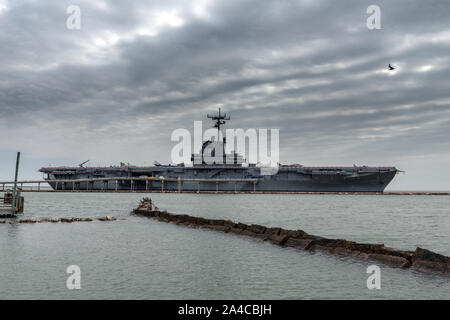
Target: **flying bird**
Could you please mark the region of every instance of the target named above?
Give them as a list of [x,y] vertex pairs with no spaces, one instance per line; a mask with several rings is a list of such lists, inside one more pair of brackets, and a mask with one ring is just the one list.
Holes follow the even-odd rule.
[[388,67],[390,71],[395,69],[393,66],[392,67],[390,63],[388,66]]

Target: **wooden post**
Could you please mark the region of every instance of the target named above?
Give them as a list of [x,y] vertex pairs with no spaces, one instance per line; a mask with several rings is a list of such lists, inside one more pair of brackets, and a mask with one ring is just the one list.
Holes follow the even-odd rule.
[[62,190],[65,190],[65,183],[63,180],[62,185]]
[[134,180],[130,180],[130,191],[133,191],[134,184]]
[[164,181],[165,180],[161,179],[161,192],[164,192]]
[[17,200],[17,186],[18,174],[20,158],[20,151],[19,153],[18,151],[16,160],[15,177],[13,189],[12,202],[13,212],[11,213],[15,214],[19,208],[18,207],[16,202]]
[[38,191],[40,191],[40,182],[38,182]]
[[234,192],[237,193],[237,181],[236,182],[235,180],[234,185],[235,183]]
[[181,193],[181,185],[182,181],[181,183],[181,179],[182,178],[178,177],[178,193]]
[[119,181],[120,180],[116,180],[115,191],[118,191]]
[[75,191],[76,182],[74,182],[76,181],[72,182],[72,191]]
[[146,180],[146,187],[145,188],[147,192],[148,190],[149,180]]
[[254,184],[254,188],[253,192],[256,192],[256,181],[254,181],[253,184]]
[[197,193],[200,193],[200,181],[198,181],[198,188]]
[[219,183],[220,182],[216,181],[216,193],[218,193],[219,189]]
[[58,186],[59,182],[57,181],[56,180],[55,190],[58,190]]

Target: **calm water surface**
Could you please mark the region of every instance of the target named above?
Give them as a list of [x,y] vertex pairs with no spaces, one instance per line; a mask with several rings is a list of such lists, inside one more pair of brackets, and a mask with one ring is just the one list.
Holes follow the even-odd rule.
[[[450,299],[450,278],[381,266],[381,290],[368,290],[366,286],[368,262],[318,253],[314,254],[242,237],[205,230],[187,228],[129,215],[144,194],[25,193],[25,217],[92,217],[110,215],[126,219],[113,222],[98,222],[63,224],[42,223],[38,224],[0,225],[0,299],[120,299],[124,298],[149,299],[381,299],[389,298],[414,299]],[[312,234],[364,242],[382,243],[400,249],[412,250],[419,246],[450,256],[450,197],[440,196],[317,195],[258,195],[150,194],[157,206],[170,212],[187,214],[303,230]],[[77,264],[81,269],[81,290],[68,290],[66,267]]]

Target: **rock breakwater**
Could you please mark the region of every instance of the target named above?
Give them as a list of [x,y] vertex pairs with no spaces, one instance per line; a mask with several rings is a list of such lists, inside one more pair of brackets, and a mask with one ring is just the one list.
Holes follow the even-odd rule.
[[334,239],[326,238],[309,234],[302,230],[291,230],[275,227],[270,227],[254,224],[237,223],[230,220],[214,219],[209,219],[182,214],[175,214],[164,211],[160,211],[157,207],[153,206],[151,199],[144,198],[138,207],[131,212],[134,215],[146,217],[169,223],[190,227],[207,229],[259,239],[263,241],[268,241],[276,245],[295,248],[314,252],[317,251],[360,259],[375,261],[392,267],[405,268],[412,268],[424,272],[436,272],[450,277],[450,257],[444,256],[422,248],[417,247],[415,251],[408,251],[398,250],[379,244],[359,243],[352,241],[341,239]]
[[51,218],[47,218],[37,219],[33,217],[32,218],[22,219],[17,219],[8,221],[6,220],[0,220],[0,224],[4,224],[8,222],[10,224],[36,223],[43,223],[47,222],[54,223],[62,223],[85,222],[91,222],[95,220],[102,221],[114,221],[118,219],[112,216],[104,216],[106,217],[92,218],[78,218],[74,217],[66,218],[68,217],[63,218],[59,218],[55,217]]

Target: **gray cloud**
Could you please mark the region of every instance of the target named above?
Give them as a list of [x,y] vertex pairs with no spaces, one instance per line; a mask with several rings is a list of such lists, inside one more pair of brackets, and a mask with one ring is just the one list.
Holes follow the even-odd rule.
[[[108,165],[119,161],[150,164],[154,160],[169,161],[171,148],[170,135],[173,129],[181,127],[191,129],[194,120],[204,119],[204,114],[220,105],[233,116],[229,128],[280,128],[281,161],[311,165],[350,165],[354,163],[374,165],[395,165],[407,171],[407,175],[397,177],[391,187],[397,189],[450,189],[449,149],[450,97],[449,83],[450,5],[445,1],[368,1],[362,0],[331,1],[321,0],[271,1],[243,0],[229,1],[197,0],[191,1],[77,1],[82,13],[81,30],[68,30],[65,25],[67,17],[66,10],[72,1],[0,1],[0,31],[0,128],[9,138],[0,140],[0,177],[9,178],[11,154],[17,149],[23,150],[27,168],[22,174],[31,178],[41,165],[74,164],[86,159]],[[366,29],[366,9],[371,3],[381,6],[382,30]],[[388,62],[399,66],[395,73],[385,72]]]

